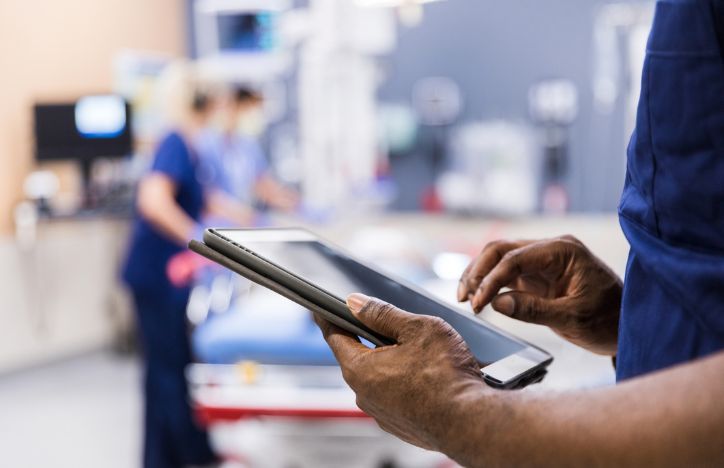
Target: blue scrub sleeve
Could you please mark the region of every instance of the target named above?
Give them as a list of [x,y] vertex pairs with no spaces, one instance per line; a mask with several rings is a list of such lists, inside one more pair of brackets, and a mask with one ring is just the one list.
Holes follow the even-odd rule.
[[254,177],[256,181],[261,178],[268,173],[269,166],[261,146],[258,142],[254,142],[249,145],[249,156],[253,162],[254,172]]
[[164,174],[179,183],[195,170],[192,167],[188,150],[182,139],[178,135],[172,134],[161,142],[157,150],[152,166],[151,171]]

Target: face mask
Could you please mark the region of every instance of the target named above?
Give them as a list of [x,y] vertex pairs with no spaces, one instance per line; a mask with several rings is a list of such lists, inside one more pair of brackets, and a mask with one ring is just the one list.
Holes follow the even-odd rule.
[[237,132],[243,135],[251,137],[258,137],[266,130],[266,120],[262,109],[255,109],[243,113],[239,118],[237,122]]
[[224,114],[220,112],[216,112],[211,119],[209,123],[209,127],[218,132],[223,133],[228,126],[228,119],[226,119]]

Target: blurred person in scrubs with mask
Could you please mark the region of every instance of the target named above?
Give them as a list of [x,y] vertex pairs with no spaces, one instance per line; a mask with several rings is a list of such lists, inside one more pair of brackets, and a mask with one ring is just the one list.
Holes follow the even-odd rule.
[[214,462],[216,458],[209,445],[207,434],[194,422],[184,372],[192,359],[185,312],[191,288],[169,276],[169,263],[185,253],[188,240],[200,237],[203,229],[200,223],[202,216],[212,214],[245,226],[251,221],[251,212],[245,207],[222,198],[209,196],[200,180],[200,157],[193,144],[208,125],[216,109],[211,95],[200,92],[194,69],[187,63],[178,63],[168,67],[159,81],[158,87],[170,130],[158,145],[149,172],[140,180],[137,196],[137,213],[132,232],[128,257],[123,270],[123,278],[132,293],[145,363],[145,429],[143,467],[158,468],[203,465]]
[[264,112],[264,100],[261,94],[247,86],[238,86],[226,97],[217,111],[214,125],[202,133],[197,140],[197,146],[202,156],[202,166],[203,178],[211,193],[215,193],[224,200],[230,198],[235,203],[240,203],[250,208],[260,204],[283,211],[292,211],[299,206],[299,198],[296,192],[283,186],[272,177],[269,166],[259,140],[267,127]]

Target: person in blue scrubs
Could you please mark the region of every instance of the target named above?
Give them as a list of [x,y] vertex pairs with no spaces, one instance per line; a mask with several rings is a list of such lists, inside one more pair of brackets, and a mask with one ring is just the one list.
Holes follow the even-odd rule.
[[187,254],[187,242],[202,235],[201,219],[207,213],[213,213],[244,225],[250,219],[244,207],[216,202],[208,196],[199,176],[200,157],[193,143],[209,124],[215,110],[213,95],[197,91],[198,85],[191,68],[184,64],[175,64],[164,73],[161,88],[167,95],[168,118],[173,128],[158,144],[150,170],[140,182],[137,197],[137,213],[133,227],[128,255],[122,275],[132,294],[145,364],[145,428],[143,465],[149,468],[176,467],[192,465],[205,465],[216,460],[205,431],[196,424],[190,405],[184,369],[192,360],[186,316],[186,308],[190,292],[189,286],[172,279],[170,262]]
[[[195,424],[190,406],[184,371],[192,359],[188,336],[185,310],[190,292],[188,287],[176,287],[168,279],[166,270],[169,260],[185,248],[180,236],[175,238],[159,229],[151,217],[140,213],[134,224],[130,249],[123,276],[132,293],[142,349],[145,360],[145,420],[143,466],[148,468],[163,467],[178,467],[193,464],[205,464],[215,460],[205,432]],[[184,218],[186,237],[190,238],[204,205],[203,191],[195,176],[195,157],[182,133],[172,132],[165,137],[158,147],[150,174],[143,183],[163,183],[159,191],[173,191],[173,208]]]
[[516,319],[546,325],[562,337],[590,351],[614,358],[619,385],[596,389],[561,392],[516,392],[495,390],[484,385],[479,367],[462,338],[445,321],[413,314],[357,293],[347,298],[351,312],[368,327],[397,341],[394,346],[369,349],[348,333],[321,319],[317,319],[361,407],[385,430],[415,445],[444,452],[463,466],[724,466],[724,0],[659,0],[648,44],[636,127],[628,151],[628,171],[619,210],[621,226],[631,246],[624,283],[579,241],[571,236],[535,241],[500,241],[489,244],[462,274],[457,300],[470,301],[476,313],[486,305]]
[[259,141],[265,129],[264,98],[260,93],[247,86],[236,86],[224,102],[217,114],[217,126],[206,129],[197,139],[196,145],[202,157],[201,165],[204,182],[210,192],[230,199],[251,209],[261,204],[266,206],[284,211],[292,211],[299,206],[299,197],[297,193],[281,184],[272,177],[268,162]]

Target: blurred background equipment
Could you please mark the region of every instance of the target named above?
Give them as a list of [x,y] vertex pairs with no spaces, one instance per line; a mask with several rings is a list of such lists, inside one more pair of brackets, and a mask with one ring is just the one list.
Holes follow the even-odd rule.
[[504,121],[492,121],[488,122],[473,122],[457,127],[452,140],[452,156],[449,170],[440,176],[437,182],[437,190],[446,210],[467,214],[495,216],[519,216],[531,214],[535,211],[538,198],[537,192],[540,169],[540,159],[535,152],[535,141],[529,128],[523,125]]
[[92,173],[94,161],[101,158],[124,158],[130,156],[133,150],[132,116],[130,106],[121,97],[113,95],[89,95],[70,103],[36,104],[34,110],[35,153],[38,161],[72,160],[77,162],[81,169],[83,189],[83,208],[89,209],[96,208],[100,200],[100,195],[93,184]]
[[193,33],[195,54],[199,58],[202,68],[215,78],[227,80],[264,82],[276,78],[290,67],[291,54],[283,40],[280,29],[281,16],[291,8],[291,2],[284,0],[197,0],[193,2]]
[[423,20],[424,14],[423,5],[427,3],[437,2],[442,0],[354,0],[359,5],[365,7],[393,7],[397,9],[399,19],[402,24],[409,27],[416,26]]
[[533,121],[540,127],[541,135],[543,166],[542,175],[541,210],[546,213],[561,214],[566,212],[569,208],[569,195],[564,185],[565,178],[568,172],[570,139],[569,128],[573,123],[578,113],[578,93],[576,87],[570,80],[558,79],[552,79],[539,82],[532,86],[529,92],[529,100],[530,114]]
[[[447,158],[449,139],[449,129],[461,113],[462,105],[462,99],[458,85],[452,79],[445,77],[427,77],[416,82],[412,91],[412,103],[421,124],[420,135],[424,147],[428,148],[429,156],[432,178],[436,180],[442,168],[448,163]],[[441,211],[443,207],[434,184],[424,190],[421,202],[423,208],[429,211]]]

